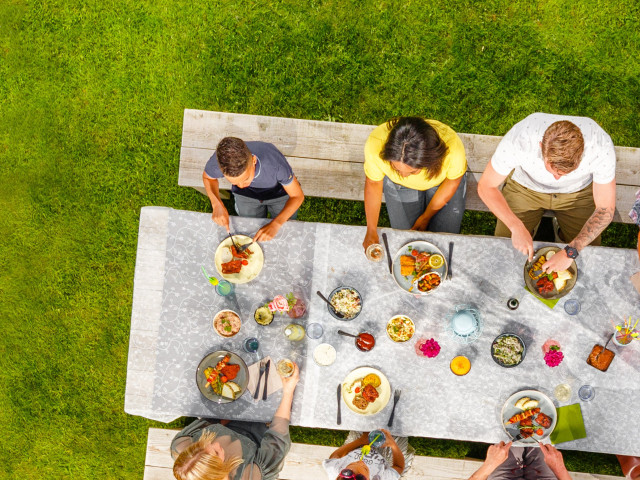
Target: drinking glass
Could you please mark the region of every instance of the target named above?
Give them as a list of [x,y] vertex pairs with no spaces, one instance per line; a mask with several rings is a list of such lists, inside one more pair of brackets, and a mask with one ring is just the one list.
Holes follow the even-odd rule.
[[249,337],[244,340],[243,346],[244,350],[248,353],[254,353],[258,351],[259,346],[259,342],[257,338],[253,337]]
[[579,395],[580,400],[585,401],[585,402],[590,401],[594,398],[595,394],[595,390],[592,386],[588,385],[585,385],[581,386],[578,392],[578,397]]
[[309,338],[314,339],[319,339],[323,334],[323,328],[321,324],[319,323],[310,323],[307,327],[306,333]]
[[[386,439],[386,437],[384,433],[380,430],[374,430],[369,433],[368,439],[371,446],[376,448],[380,447],[385,443]],[[374,443],[374,439],[376,439],[375,441]],[[375,438],[378,437],[377,439]]]
[[564,309],[566,313],[572,316],[575,315],[579,313],[581,309],[581,305],[580,304],[577,300],[573,299],[568,299],[564,304]]
[[232,284],[226,280],[220,279],[218,283],[215,287],[217,293],[222,296],[226,296],[230,295],[233,291],[234,289]]
[[567,383],[563,383],[556,386],[554,390],[554,395],[557,400],[561,402],[566,402],[570,400],[572,392],[571,386]]

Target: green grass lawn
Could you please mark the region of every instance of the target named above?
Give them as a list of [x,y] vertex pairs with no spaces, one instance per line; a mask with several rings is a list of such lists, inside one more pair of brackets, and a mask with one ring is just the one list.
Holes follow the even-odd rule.
[[[617,145],[640,146],[640,8],[635,0],[524,1],[442,2],[291,1],[200,2],[6,0],[0,4],[0,427],[4,440],[0,453],[0,478],[43,479],[142,478],[147,428],[158,424],[123,413],[128,341],[139,210],[149,204],[206,212],[209,203],[196,191],[176,186],[183,108],[190,108],[373,124],[399,114],[414,114],[439,119],[461,132],[503,135],[514,122],[535,111],[592,116],[610,133]],[[301,209],[300,219],[362,225],[364,217],[362,203],[309,199]],[[418,453],[456,457],[484,455],[484,445],[416,438]],[[566,452],[569,469],[607,473],[620,472],[613,456]],[[293,428],[293,440],[338,445],[345,433]],[[635,246],[636,227],[619,225],[607,229],[604,244],[629,248]],[[488,214],[469,213],[465,216],[464,233],[492,233],[494,219]]]

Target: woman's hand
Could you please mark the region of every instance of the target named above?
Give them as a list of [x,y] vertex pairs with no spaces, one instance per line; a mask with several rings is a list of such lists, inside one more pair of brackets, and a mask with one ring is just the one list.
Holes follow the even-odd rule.
[[291,376],[287,377],[281,377],[283,388],[283,393],[293,393],[299,381],[299,368],[297,364],[293,363],[294,367],[294,371]]
[[371,231],[368,228],[364,239],[363,244],[362,244],[365,251],[370,245],[374,244],[379,243],[379,237],[377,232],[377,228]]
[[396,443],[392,435],[388,430],[384,429],[380,429],[385,435],[385,441],[382,447],[390,447],[396,446]]

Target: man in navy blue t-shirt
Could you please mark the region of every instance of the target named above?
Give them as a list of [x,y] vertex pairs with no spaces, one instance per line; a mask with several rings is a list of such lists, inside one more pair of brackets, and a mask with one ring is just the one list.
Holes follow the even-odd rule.
[[232,185],[237,213],[241,216],[260,218],[267,218],[267,211],[271,214],[272,221],[261,228],[254,237],[254,241],[265,241],[274,238],[281,226],[290,218],[296,218],[298,209],[304,200],[302,189],[285,157],[274,145],[263,142],[246,142],[236,137],[225,137],[219,142],[216,151],[206,164],[203,174],[203,182],[213,209],[212,220],[229,230],[229,215],[220,197],[218,178],[225,177]]

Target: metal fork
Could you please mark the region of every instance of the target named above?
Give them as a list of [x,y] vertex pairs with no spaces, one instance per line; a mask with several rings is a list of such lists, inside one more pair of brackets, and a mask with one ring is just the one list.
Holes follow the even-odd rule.
[[395,409],[401,395],[401,390],[397,388],[394,392],[394,403],[393,405],[391,414],[387,425],[388,427],[392,427],[393,421],[394,421]]
[[260,388],[260,384],[263,374],[265,373],[267,360],[263,359],[260,363],[259,368],[259,377],[257,383],[255,392],[253,396],[254,400],[257,400],[259,395]]
[[236,250],[237,252],[238,250],[238,245],[236,244],[230,231],[228,233],[229,238],[231,239],[232,243]]
[[236,249],[238,253],[243,253],[248,247],[254,243],[253,239],[251,242],[240,246],[239,249],[237,246]]

